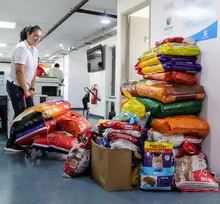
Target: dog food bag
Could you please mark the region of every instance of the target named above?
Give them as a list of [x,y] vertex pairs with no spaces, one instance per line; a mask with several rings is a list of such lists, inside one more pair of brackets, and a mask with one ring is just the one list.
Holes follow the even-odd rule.
[[134,124],[134,125],[127,123],[123,122],[125,123],[114,121],[105,121],[107,122],[100,123],[98,127],[99,131],[102,131],[106,129],[110,128],[118,130],[126,130],[141,131],[141,127],[138,125]]
[[178,101],[170,103],[163,103],[159,101],[149,98],[147,98],[137,97],[137,100],[143,104],[144,106],[145,104],[146,109],[151,112],[151,116],[155,118],[162,118],[171,116],[184,115],[197,115],[201,112],[202,104],[203,100],[194,100]]
[[197,45],[193,45],[181,43],[166,43],[154,48],[152,48],[143,53],[143,55],[137,59],[139,60],[137,61],[147,60],[154,57],[161,55],[187,56],[197,56],[200,54],[200,50],[198,46]]
[[80,137],[84,131],[91,129],[92,127],[88,121],[88,120],[78,113],[72,110],[61,116],[57,118],[58,126],[63,130],[67,132],[72,134],[72,135],[76,137]]
[[171,135],[180,134],[196,136],[204,137],[208,135],[209,133],[210,127],[208,123],[208,122],[205,121],[198,118],[198,117],[190,115],[186,116],[182,116],[177,116],[169,117],[161,119],[153,119],[151,125],[154,130],[164,134],[167,135]]
[[48,134],[52,132],[56,129],[57,125],[57,121],[54,119],[50,120],[46,120],[48,121],[38,123],[25,128],[21,131],[17,132],[13,132],[13,134],[16,134],[16,143],[22,146],[25,145],[31,145],[36,137],[42,136],[46,136]]
[[64,172],[63,176],[67,178],[73,178],[83,173],[88,169],[90,164],[91,150],[91,143],[92,133],[90,130],[86,130],[83,134],[78,145],[73,146],[68,155],[66,160]]
[[138,140],[138,138],[132,136],[122,133],[109,133],[111,134],[107,134],[109,135],[107,136],[109,140],[115,140],[122,139],[127,140],[135,144],[137,144]]
[[179,43],[183,43],[184,42],[184,38],[182,37],[173,37],[171,38],[166,38],[163,40],[155,43],[155,46],[159,46],[164,44],[172,42]]
[[167,136],[161,133],[154,131],[152,129],[149,131],[152,139],[152,141],[157,142],[169,142],[173,143],[173,147],[176,148],[177,148],[181,147],[184,142],[184,141],[188,141],[195,145],[200,146],[202,142],[203,141],[201,137],[191,136],[184,136],[183,134],[175,135],[171,135]]
[[144,160],[140,173],[140,185],[141,189],[146,190],[172,190],[174,171],[174,165],[173,148],[173,144],[171,143],[159,142],[150,142],[146,141],[145,143],[144,152]]
[[127,150],[136,151],[138,150],[138,146],[131,142],[127,140],[123,139],[120,139],[116,140],[112,140],[110,143],[111,149],[120,150]]
[[110,128],[108,129],[106,129],[105,132],[104,131],[102,135],[105,137],[109,136],[108,135],[108,134],[115,133],[121,133],[125,134],[130,135],[137,138],[141,137],[141,133],[140,131],[126,130],[118,130]]
[[169,72],[160,73],[152,74],[148,74],[144,76],[144,78],[154,80],[165,81],[178,84],[196,84],[197,82],[197,81],[196,77],[192,74],[181,72],[171,71]]
[[132,97],[130,93],[128,91],[124,90],[122,90],[124,97],[125,95],[128,99],[129,97],[129,101],[123,105],[122,110],[122,112],[128,112],[132,114],[134,114],[141,120],[145,118],[146,110],[144,105],[138,101],[137,101],[135,97]]
[[138,95],[138,96],[142,97],[151,98],[160,101],[164,103],[169,103],[177,101],[189,100],[194,99],[200,100],[205,98],[206,95],[203,86],[197,85],[195,85],[173,84],[161,81],[149,80],[140,80],[136,85],[136,91]]
[[28,117],[29,115],[35,113],[33,112],[40,113],[44,119],[54,118],[65,113],[71,109],[71,105],[69,102],[62,100],[58,100],[56,101],[50,101],[41,103],[32,107],[28,108],[14,119],[12,123],[25,123],[29,117]]
[[209,173],[205,155],[201,152],[193,145],[189,142],[185,142],[183,146],[184,150],[181,149],[179,153],[176,155],[178,155],[175,160],[175,187],[181,191],[202,192],[218,192],[219,190],[219,186],[217,182],[211,174]]

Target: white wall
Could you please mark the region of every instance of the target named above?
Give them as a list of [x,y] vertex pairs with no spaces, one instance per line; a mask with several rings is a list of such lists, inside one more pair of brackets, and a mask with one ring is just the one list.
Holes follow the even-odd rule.
[[[90,104],[90,113],[93,114],[100,116],[105,117],[106,105],[106,94],[107,87],[106,89],[107,83],[107,71],[105,71],[109,68],[108,65],[109,65],[107,59],[106,61],[105,68],[107,68],[103,71],[91,73],[89,74],[90,76],[90,87],[97,83],[98,85],[98,94],[101,99],[100,103],[98,100],[97,105],[94,105]],[[115,46],[117,41],[117,37],[115,36],[110,38],[109,38],[106,40],[100,42],[95,45],[91,46],[93,47],[100,44],[108,46],[108,47]],[[118,74],[116,69],[116,75]]]
[[80,50],[71,52],[69,56],[69,97],[68,99],[71,104],[73,108],[83,108],[82,101],[83,96],[84,98],[85,93],[84,88],[89,86],[89,74],[87,68],[87,63],[86,52],[87,48],[86,47],[81,49]]

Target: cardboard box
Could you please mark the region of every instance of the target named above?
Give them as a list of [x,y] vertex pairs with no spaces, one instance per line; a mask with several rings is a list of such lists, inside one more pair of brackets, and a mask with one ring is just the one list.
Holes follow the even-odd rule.
[[95,181],[99,183],[106,191],[110,191],[129,190],[131,189],[131,185],[132,163],[132,151],[128,150],[111,150],[98,145],[93,141],[92,142],[92,175]]

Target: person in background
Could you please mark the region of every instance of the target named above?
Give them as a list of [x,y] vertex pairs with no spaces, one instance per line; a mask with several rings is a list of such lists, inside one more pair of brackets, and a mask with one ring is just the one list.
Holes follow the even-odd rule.
[[36,72],[37,77],[42,77],[47,75],[43,68],[39,65],[39,57],[38,59],[38,63],[37,70],[37,74]]
[[48,76],[51,77],[55,77],[59,79],[60,84],[62,84],[64,81],[64,76],[62,70],[58,69],[60,68],[60,65],[57,63],[56,63],[53,68],[50,68],[47,73]]
[[[38,51],[35,46],[37,45],[40,40],[42,32],[41,29],[38,25],[31,25],[33,26],[26,27],[21,31],[20,36],[20,43],[17,44],[14,50],[11,63],[11,68],[10,73],[7,79],[6,86],[7,92],[11,100],[14,113],[14,118],[24,111],[25,109],[34,105],[33,102],[34,93],[35,89],[36,71],[38,64],[38,55],[39,57]],[[16,143],[16,135],[13,130],[13,128],[11,128],[9,141],[8,140],[4,149],[9,152],[20,152],[24,149],[17,144]]]

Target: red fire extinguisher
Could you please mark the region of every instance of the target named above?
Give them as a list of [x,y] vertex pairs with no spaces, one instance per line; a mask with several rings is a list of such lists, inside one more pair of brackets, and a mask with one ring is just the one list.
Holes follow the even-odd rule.
[[98,87],[96,83],[93,87],[92,85],[91,92],[92,90],[91,100],[91,104],[95,105],[96,103],[97,105],[98,93]]

